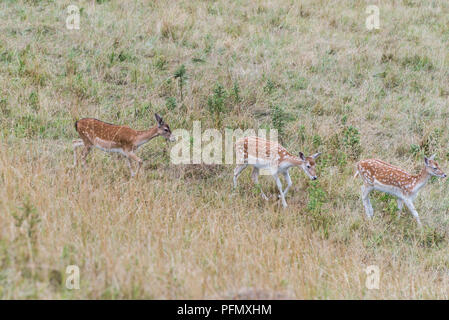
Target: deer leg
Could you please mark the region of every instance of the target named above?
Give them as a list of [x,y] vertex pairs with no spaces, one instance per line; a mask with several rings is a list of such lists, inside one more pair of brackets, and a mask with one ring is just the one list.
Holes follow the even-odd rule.
[[362,200],[365,210],[367,217],[370,218],[373,216],[373,209],[371,203],[370,204],[369,194],[373,189],[373,187],[365,185],[363,185],[362,188]]
[[[140,170],[142,164],[142,160],[138,157],[132,152],[127,152],[126,155],[128,159],[128,163],[130,168],[131,174],[132,177],[137,176]],[[130,159],[131,159],[137,162],[138,165],[136,173],[133,172],[131,166]]]
[[398,198],[397,200],[398,214],[400,217],[403,207],[404,203],[403,200]]
[[127,164],[129,168],[132,178],[135,174],[133,171],[131,162],[129,157],[127,156],[126,155]]
[[[251,176],[254,183],[254,184],[258,185],[259,169],[255,167],[253,167],[252,175]],[[264,193],[261,187],[260,188],[261,195],[264,200],[268,200],[268,198]]]
[[274,175],[274,176],[276,183],[277,186],[280,193],[281,198],[283,207],[285,208],[287,207],[287,203],[286,203],[283,191],[282,184],[280,180],[278,175]]
[[73,151],[74,159],[73,168],[75,168],[77,164],[77,158],[76,149],[82,146],[84,146],[82,139],[77,139],[79,140],[73,140]]
[[85,145],[85,146],[82,152],[82,158],[83,166],[85,166],[87,164],[86,159],[91,150],[92,146],[90,145]]
[[286,195],[292,184],[292,182],[288,171],[287,170],[284,174],[284,177],[287,183],[287,186],[283,193],[284,193],[284,197]]
[[246,164],[239,165],[235,168],[234,173],[233,184],[234,182],[234,188],[238,187],[237,186],[237,180],[242,171],[248,166],[247,162]]
[[403,201],[409,210],[416,220],[418,225],[421,227],[422,225],[420,221],[418,213],[415,208],[413,204],[410,200],[404,199]]

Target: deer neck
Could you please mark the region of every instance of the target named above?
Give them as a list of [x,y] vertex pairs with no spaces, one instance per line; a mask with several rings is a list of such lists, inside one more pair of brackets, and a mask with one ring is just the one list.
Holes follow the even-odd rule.
[[158,135],[158,128],[157,126],[147,130],[139,131],[138,130],[137,135],[136,142],[137,146],[139,146],[147,142]]
[[420,173],[412,177],[415,178],[415,182],[413,188],[413,193],[415,193],[415,194],[423,187],[424,187],[431,177],[431,176],[427,171],[425,166],[424,166]]
[[287,155],[289,156],[285,157],[281,164],[282,167],[286,169],[296,166],[300,167],[304,162],[304,161],[297,157],[292,155]]

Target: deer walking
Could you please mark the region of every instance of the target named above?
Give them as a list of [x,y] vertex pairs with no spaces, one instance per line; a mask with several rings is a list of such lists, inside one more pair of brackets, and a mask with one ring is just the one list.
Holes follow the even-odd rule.
[[446,175],[439,167],[437,163],[434,159],[435,155],[432,155],[430,158],[424,157],[424,165],[420,173],[416,175],[412,175],[398,167],[389,164],[380,160],[374,159],[361,160],[357,165],[357,170],[355,177],[360,174],[363,181],[363,185],[361,189],[362,193],[362,200],[368,218],[373,217],[373,209],[369,197],[370,192],[374,190],[382,191],[397,197],[397,202],[399,210],[399,215],[402,210],[404,203],[421,227],[421,224],[418,213],[414,207],[413,202],[421,188],[425,186],[429,179],[433,176],[444,178]]
[[[93,146],[107,152],[116,152],[124,155],[127,159],[128,166],[132,177],[138,174],[142,163],[141,159],[135,155],[135,151],[142,145],[152,139],[158,136],[162,136],[169,141],[174,141],[175,139],[169,127],[158,114],[154,114],[158,124],[154,127],[147,130],[140,131],[134,130],[126,126],[110,124],[93,118],[84,118],[75,122],[75,128],[81,139],[73,140],[74,154],[74,168],[77,164],[76,148],[80,147],[84,147],[82,154],[82,159],[84,166],[86,163],[86,158]],[[137,173],[133,171],[130,159],[138,163]]]
[[[292,167],[298,167],[302,168],[308,177],[312,180],[317,180],[315,165],[315,160],[320,154],[320,152],[306,158],[301,151],[297,157],[289,153],[286,149],[276,142],[268,141],[255,136],[251,136],[242,138],[236,142],[236,156],[237,166],[234,171],[234,179],[233,177],[234,189],[237,185],[237,181],[239,176],[245,168],[249,165],[253,166],[252,179],[255,184],[258,184],[258,180],[260,169],[268,169],[275,180],[279,191],[283,207],[287,207],[285,196],[292,184],[288,169]],[[281,173],[287,182],[287,186],[284,191],[279,177]],[[267,200],[267,196],[261,191],[262,197]]]

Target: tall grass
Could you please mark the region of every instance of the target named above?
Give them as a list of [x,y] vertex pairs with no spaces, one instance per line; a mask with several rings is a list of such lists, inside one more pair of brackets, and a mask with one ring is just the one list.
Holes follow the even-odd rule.
[[[365,2],[361,1],[155,1],[77,1],[81,14],[81,30],[65,29],[66,9],[70,1],[4,1],[0,3],[0,226],[0,298],[196,298],[227,297],[246,288],[278,292],[294,298],[328,299],[343,298],[449,298],[448,213],[449,201],[447,180],[432,180],[415,201],[425,227],[420,231],[408,212],[398,218],[394,199],[373,192],[374,220],[366,221],[360,197],[360,181],[353,179],[354,165],[360,158],[377,157],[416,173],[424,155],[435,153],[442,169],[449,167],[448,95],[448,5],[446,1],[385,1],[379,2],[381,29],[368,32],[365,27]],[[260,185],[272,198],[265,202],[254,189],[248,173],[242,175],[238,190],[232,191],[232,166],[172,166],[163,140],[155,139],[138,151],[144,162],[140,178],[130,179],[125,160],[96,151],[90,154],[87,168],[70,169],[72,158],[71,140],[76,137],[73,121],[88,116],[141,129],[154,125],[153,112],[159,112],[172,129],[191,128],[193,120],[201,119],[203,128],[237,128],[282,127],[282,143],[293,153],[323,152],[318,162],[318,181],[310,182],[301,171],[292,169],[293,186],[287,198],[289,207],[283,210],[276,199],[276,187],[270,178],[260,177]],[[80,269],[80,291],[65,288],[66,266],[77,265]],[[365,268],[369,265],[380,266],[380,289],[367,290]]]

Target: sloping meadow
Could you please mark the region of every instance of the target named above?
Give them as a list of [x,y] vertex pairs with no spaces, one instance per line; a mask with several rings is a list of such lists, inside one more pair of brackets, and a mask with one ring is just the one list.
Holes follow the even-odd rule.
[[[416,173],[423,164],[423,156],[434,154],[442,170],[448,173],[449,22],[447,1],[381,1],[379,29],[367,30],[365,1],[143,1],[78,1],[80,30],[66,29],[69,1],[8,1],[0,2],[0,248],[0,298],[169,298],[226,298],[247,290],[300,299],[449,298],[448,215],[449,201],[447,180],[432,179],[414,202],[424,226],[421,230],[406,210],[399,218],[395,198],[373,192],[374,219],[367,222],[360,197],[361,180],[353,178],[357,160],[376,157]],[[277,129],[282,143],[293,154],[322,152],[317,165],[318,180],[312,182],[298,169],[291,169],[293,185],[287,197],[288,209],[282,209],[276,195],[277,189],[271,177],[261,176],[259,186],[252,185],[249,170],[241,175],[238,189],[232,190],[232,165],[171,164],[170,147],[161,137],[150,141],[137,152],[144,162],[140,176],[131,180],[125,159],[95,150],[89,155],[87,167],[71,168],[75,121],[85,116],[144,130],[155,125],[154,112],[161,114],[172,129],[192,129],[192,121],[201,120],[202,128]],[[79,290],[66,287],[68,265],[78,266],[80,274]],[[379,289],[368,289],[366,267],[377,266],[380,272]],[[260,188],[271,198],[266,202],[261,198]]]

